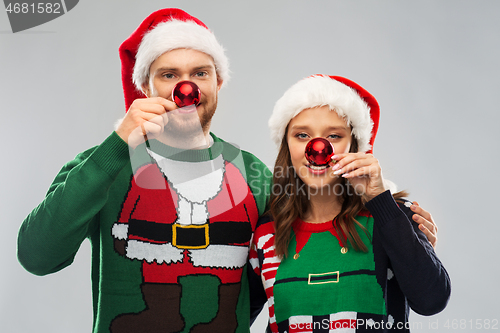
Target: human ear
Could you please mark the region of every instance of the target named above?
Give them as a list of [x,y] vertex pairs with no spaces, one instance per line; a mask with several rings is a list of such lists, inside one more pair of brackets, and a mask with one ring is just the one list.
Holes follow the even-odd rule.
[[223,83],[223,81],[217,74],[217,92],[219,92],[219,90],[220,90]]
[[[141,89],[145,96],[149,98],[150,96],[151,98],[151,93],[149,88],[149,84],[147,83],[143,83],[142,85],[142,89]],[[149,79],[146,81],[149,82]]]

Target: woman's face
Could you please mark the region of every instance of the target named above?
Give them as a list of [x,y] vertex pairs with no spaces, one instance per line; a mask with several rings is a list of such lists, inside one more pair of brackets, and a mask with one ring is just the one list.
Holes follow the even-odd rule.
[[328,106],[323,106],[303,110],[289,122],[287,134],[287,140],[291,157],[291,161],[296,173],[306,185],[312,188],[321,188],[327,185],[331,185],[339,181],[338,176],[334,175],[332,169],[329,165],[321,167],[317,167],[310,164],[305,157],[305,147],[310,140],[317,137],[325,138],[331,142],[334,147],[336,154],[348,153],[351,145],[351,130],[344,119],[339,117],[335,111],[331,111]]

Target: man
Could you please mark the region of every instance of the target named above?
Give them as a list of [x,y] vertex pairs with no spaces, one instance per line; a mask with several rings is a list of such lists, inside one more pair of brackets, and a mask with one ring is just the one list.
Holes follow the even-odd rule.
[[[163,9],[151,14],[121,46],[122,76],[127,113],[116,129],[103,143],[80,154],[64,166],[53,182],[43,202],[31,212],[20,228],[18,240],[18,257],[22,265],[33,274],[44,275],[58,271],[71,264],[82,241],[89,237],[92,248],[92,277],[95,332],[248,332],[250,324],[250,295],[261,295],[262,286],[250,290],[245,266],[249,244],[259,216],[264,213],[268,198],[271,172],[256,157],[223,141],[210,132],[211,120],[217,106],[218,92],[228,78],[228,62],[223,50],[213,35],[201,21],[178,9]],[[200,105],[178,108],[172,100],[171,92],[175,84],[183,80],[192,81],[201,89]],[[257,310],[263,303],[257,302]]]
[[[64,166],[52,185],[46,198],[25,220],[20,230],[18,257],[24,267],[35,274],[43,275],[57,271],[70,264],[82,241],[90,237],[92,248],[92,279],[94,302],[94,332],[248,332],[250,325],[250,299],[246,265],[250,241],[259,216],[264,213],[269,192],[270,172],[264,164],[252,155],[224,142],[210,132],[210,123],[217,106],[218,92],[228,77],[228,61],[220,44],[201,21],[178,9],[163,9],[150,15],[120,47],[123,85],[128,112],[116,129],[100,146],[85,151]],[[171,92],[176,83],[185,80],[193,82],[201,89],[200,104],[180,108],[171,100]]]

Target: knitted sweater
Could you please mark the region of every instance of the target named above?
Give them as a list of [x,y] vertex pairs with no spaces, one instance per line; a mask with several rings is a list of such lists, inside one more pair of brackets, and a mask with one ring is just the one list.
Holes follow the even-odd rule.
[[444,309],[450,296],[450,279],[426,237],[411,218],[412,212],[404,205],[398,206],[388,190],[366,204],[368,211],[361,212],[356,219],[368,231],[369,237],[357,226],[358,232],[368,249],[367,253],[355,251],[341,242],[331,221],[322,223],[307,223],[297,218],[293,225],[288,257],[282,260],[274,253],[274,223],[265,218],[260,220],[253,240],[250,259],[254,272],[262,277],[268,301],[270,329],[274,332],[362,332],[369,330],[385,332],[391,330],[409,332],[408,323],[409,307],[421,315],[432,315]]
[[154,140],[136,148],[130,157],[127,145],[114,131],[103,143],[82,153],[64,166],[56,177],[42,203],[27,216],[20,229],[18,239],[18,257],[21,264],[36,276],[54,273],[71,264],[80,245],[86,238],[90,239],[92,250],[92,279],[94,318],[93,332],[189,332],[192,328],[202,331],[225,331],[248,332],[250,324],[250,296],[246,265],[250,242],[259,216],[264,212],[267,203],[271,173],[263,163],[250,153],[242,151],[211,134],[215,143],[208,149],[184,151],[166,146]]

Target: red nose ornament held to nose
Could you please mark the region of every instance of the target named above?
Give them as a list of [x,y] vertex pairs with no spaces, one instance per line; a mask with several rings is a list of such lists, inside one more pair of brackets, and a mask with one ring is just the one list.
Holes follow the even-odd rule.
[[201,92],[198,86],[194,83],[190,81],[181,81],[176,84],[172,91],[172,99],[178,107],[183,107],[194,104],[195,105],[199,105]]
[[318,166],[323,166],[329,164],[334,153],[334,149],[332,144],[327,140],[323,138],[314,138],[307,143],[305,150],[305,156],[307,160],[311,165]]

